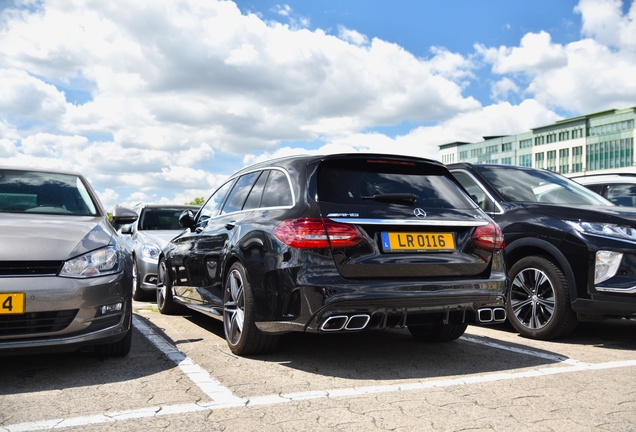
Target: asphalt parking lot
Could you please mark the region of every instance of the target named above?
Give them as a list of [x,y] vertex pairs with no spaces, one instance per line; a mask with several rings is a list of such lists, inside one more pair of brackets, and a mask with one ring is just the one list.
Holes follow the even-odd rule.
[[233,355],[225,343],[221,322],[200,315],[166,316],[158,313],[153,303],[135,302],[133,350],[125,359],[99,359],[89,352],[36,356],[0,357],[0,431],[68,430],[97,431],[161,430],[180,431],[217,430],[240,431],[371,431],[459,430],[482,431],[598,431],[636,431],[636,323],[583,324],[568,338],[553,343],[522,339],[505,325],[493,328],[471,326],[460,340],[441,345],[419,343],[404,329],[328,335],[292,334],[285,336],[277,352],[266,356],[244,358]]

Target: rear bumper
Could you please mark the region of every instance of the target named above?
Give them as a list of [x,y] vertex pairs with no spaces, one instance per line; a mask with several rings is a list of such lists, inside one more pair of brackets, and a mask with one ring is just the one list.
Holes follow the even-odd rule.
[[406,286],[395,287],[391,290],[383,289],[367,290],[363,293],[358,290],[351,290],[347,293],[329,296],[329,292],[315,287],[302,287],[297,289],[294,302],[298,304],[297,309],[289,306],[290,301],[286,302],[289,319],[275,320],[260,320],[255,323],[261,331],[272,334],[296,331],[319,332],[390,328],[398,328],[410,325],[445,323],[492,323],[505,321],[504,282],[480,281],[473,284],[438,286],[434,290],[424,291],[421,286],[407,291]]

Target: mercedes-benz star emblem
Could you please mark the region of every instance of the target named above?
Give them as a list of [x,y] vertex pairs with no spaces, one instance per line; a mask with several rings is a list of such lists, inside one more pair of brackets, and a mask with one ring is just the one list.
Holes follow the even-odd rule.
[[414,211],[415,216],[418,218],[426,218],[427,214],[426,213],[423,209],[419,208],[415,208]]

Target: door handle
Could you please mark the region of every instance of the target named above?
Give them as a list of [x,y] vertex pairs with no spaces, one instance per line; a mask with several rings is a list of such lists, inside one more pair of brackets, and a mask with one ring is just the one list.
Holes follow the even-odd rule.
[[227,230],[231,230],[236,226],[236,222],[235,221],[231,221],[225,225],[225,227]]

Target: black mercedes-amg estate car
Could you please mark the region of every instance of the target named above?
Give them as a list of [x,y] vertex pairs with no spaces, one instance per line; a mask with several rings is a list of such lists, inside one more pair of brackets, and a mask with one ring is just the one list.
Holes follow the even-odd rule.
[[506,246],[505,250],[510,282],[507,294],[507,313],[509,321],[522,336],[538,339],[554,339],[568,335],[580,321],[603,320],[610,318],[636,318],[636,209],[616,206],[599,195],[556,173],[546,170],[506,165],[460,163],[449,165],[449,169],[476,202],[493,217],[503,230]]
[[433,342],[451,341],[461,336],[470,322],[492,323],[505,321],[504,296],[506,278],[501,229],[468,197],[443,164],[427,159],[375,154],[342,154],[325,156],[295,156],[259,163],[238,172],[213,193],[196,215],[186,210],[179,219],[186,229],[163,249],[158,268],[157,303],[161,313],[174,313],[184,306],[223,320],[226,339],[233,353],[241,355],[263,353],[274,350],[281,334],[289,332],[342,332],[406,326],[417,339]]

